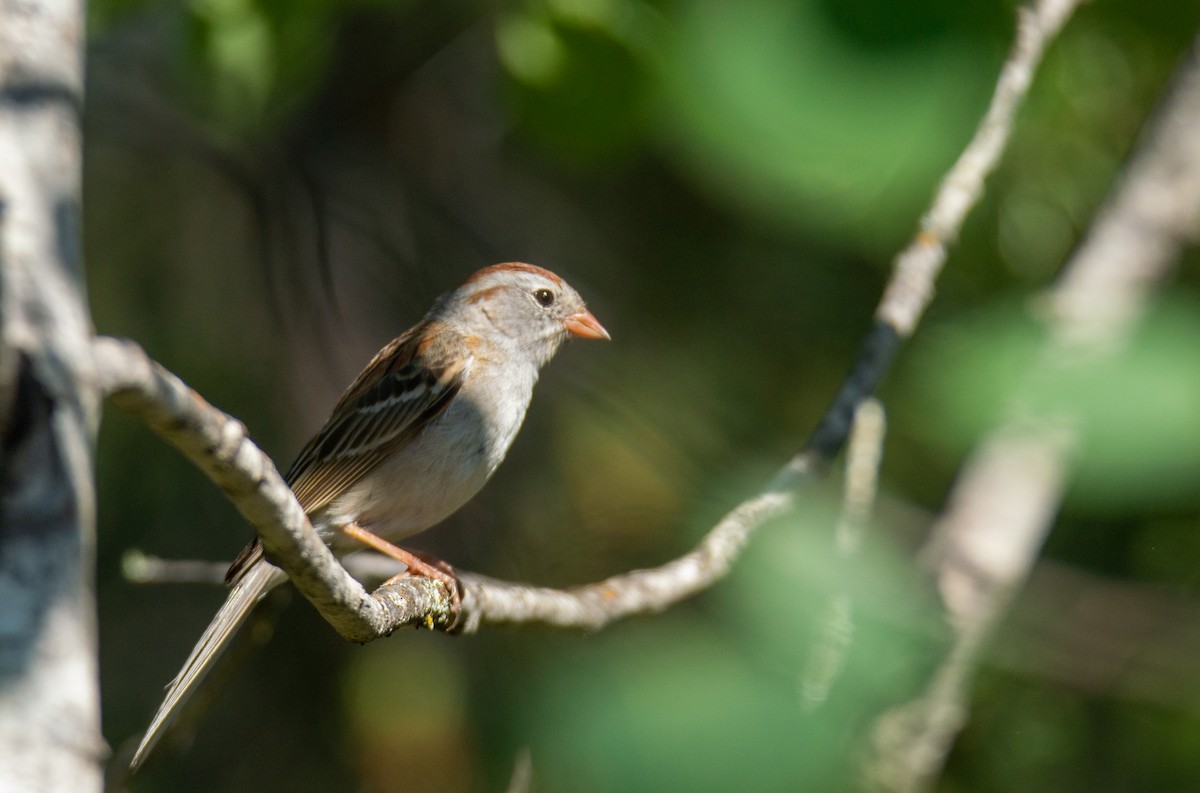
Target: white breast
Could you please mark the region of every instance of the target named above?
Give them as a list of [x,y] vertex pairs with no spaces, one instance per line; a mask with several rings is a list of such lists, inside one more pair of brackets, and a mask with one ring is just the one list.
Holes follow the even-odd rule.
[[462,506],[480,490],[505,457],[522,424],[537,377],[537,368],[530,365],[501,378],[488,377],[487,370],[473,372],[450,406],[409,445],[386,460],[313,517],[314,524],[338,551],[347,552],[358,547],[356,543],[336,543],[339,526],[353,522],[394,543],[439,523]]

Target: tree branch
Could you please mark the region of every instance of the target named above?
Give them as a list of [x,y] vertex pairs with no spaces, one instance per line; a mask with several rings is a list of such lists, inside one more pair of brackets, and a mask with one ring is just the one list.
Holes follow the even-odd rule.
[[[345,638],[363,643],[410,624],[447,628],[454,622],[449,594],[440,582],[419,578],[393,580],[371,594],[349,575],[321,540],[270,459],[253,444],[241,423],[208,404],[178,378],[154,362],[133,342],[104,337],[95,339],[95,366],[100,384],[115,405],[138,416],[202,470],[226,495],[258,532],[269,557],[286,570],[298,589]],[[733,510],[695,551],[657,569],[633,572],[582,588],[564,591],[516,585],[463,573],[462,629],[471,632],[484,622],[538,622],[559,627],[596,628],[630,614],[657,611],[704,588],[726,573],[753,529],[790,508],[792,487],[807,470],[788,465],[767,491]]]
[[948,245],[956,239],[967,214],[981,197],[985,180],[994,168],[1007,142],[1016,111],[1027,92],[1046,47],[1056,36],[1081,0],[1038,0],[1029,7],[1018,9],[1017,38],[1000,74],[990,105],[971,141],[943,179],[932,205],[922,219],[919,234],[895,259],[895,273],[876,312],[876,319],[892,326],[903,336],[910,336],[933,296],[933,285],[946,259]]
[[[217,561],[166,559],[147,554],[138,549],[129,549],[123,554],[121,562],[122,574],[125,580],[136,584],[200,584],[214,586],[224,586],[226,573],[232,560]],[[366,585],[372,582],[379,584],[404,572],[404,565],[390,557],[367,550],[340,559],[341,564],[358,580]]]
[[[886,415],[880,402],[872,397],[863,402],[857,411],[847,451],[842,510],[835,529],[837,563],[848,568],[856,560],[863,544],[878,490],[878,478],[886,429]],[[854,635],[854,596],[846,579],[835,586],[829,597],[819,639],[809,655],[801,675],[800,686],[800,700],[806,710],[813,711],[824,703],[834,682],[844,666]]]
[[451,625],[449,594],[440,582],[415,578],[400,581],[371,595],[349,575],[322,541],[269,457],[250,440],[243,424],[215,408],[163,367],[151,361],[136,343],[99,336],[93,345],[98,383],[114,404],[136,415],[201,469],[225,494],[258,532],[268,556],[286,570],[296,587],[340,634],[352,641],[364,642],[389,634],[405,624]]
[[873,393],[887,372],[903,340],[912,336],[934,294],[935,282],[945,262],[948,248],[955,241],[969,211],[979,202],[987,176],[991,174],[1009,138],[1013,119],[1029,88],[1046,46],[1053,40],[1081,0],[1036,0],[1031,7],[1018,10],[1017,37],[1002,70],[987,110],[970,142],[942,181],[914,239],[894,258],[892,274],[875,313],[875,325],[865,341],[855,366],[809,440],[807,450],[826,464],[836,457],[846,441],[858,405]]
[[1076,3],[1071,0],[1042,0],[1032,12],[1022,12],[1020,34],[979,132],[941,186],[912,244],[899,256],[859,358],[802,451],[784,466],[763,490],[728,513],[690,553],[657,568],[635,571],[572,590],[529,587],[464,573],[461,621],[454,620],[448,591],[439,582],[416,578],[392,580],[370,594],[343,569],[315,532],[271,461],[250,440],[243,425],[211,406],[165,369],[149,360],[135,343],[100,337],[95,344],[96,367],[103,387],[116,405],[141,417],[150,427],[176,447],[221,487],[258,533],[270,558],[289,574],[297,588],[344,637],[360,642],[387,635],[405,624],[447,628],[455,624],[468,633],[487,623],[538,623],[558,627],[596,629],[625,616],[657,612],[708,587],[726,574],[756,528],[791,509],[798,489],[820,475],[845,444],[855,412],[886,374],[900,345],[914,331],[928,303],[945,254],[1002,150],[1015,109],[1024,95],[1042,51]]
[[[1032,566],[1062,500],[1071,455],[1078,441],[1073,415],[1037,413],[1017,397],[1002,422],[969,459],[924,553],[934,573],[957,640],[922,697],[884,715],[877,724],[873,777],[879,790],[915,792],[929,788],[965,718],[967,693],[982,650]],[[1152,290],[1167,276],[1183,245],[1200,234],[1200,95],[1200,42],[1198,38],[1193,53],[1135,152],[1124,177],[1048,298],[1051,311],[1048,337],[1032,375],[1036,378],[1084,362],[1094,363],[1112,354],[1129,336],[1144,312]]]

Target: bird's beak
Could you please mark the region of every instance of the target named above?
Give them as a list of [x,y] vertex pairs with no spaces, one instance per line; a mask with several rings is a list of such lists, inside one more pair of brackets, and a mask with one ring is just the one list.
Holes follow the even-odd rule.
[[591,313],[585,309],[580,309],[579,311],[563,319],[563,325],[570,334],[579,338],[611,340],[611,336]]

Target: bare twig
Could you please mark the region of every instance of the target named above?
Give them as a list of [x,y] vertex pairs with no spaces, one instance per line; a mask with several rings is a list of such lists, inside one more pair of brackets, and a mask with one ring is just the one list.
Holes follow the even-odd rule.
[[877,399],[868,399],[858,408],[848,450],[842,512],[835,530],[835,538],[839,554],[845,558],[853,557],[860,550],[875,501],[886,429],[886,415],[882,405]]
[[[225,585],[225,577],[232,560],[216,561],[165,559],[145,553],[137,549],[130,549],[122,556],[122,574],[126,581],[137,584],[188,584]],[[379,584],[405,571],[404,565],[390,557],[369,551],[362,551],[342,558],[341,563],[352,576],[365,584]]]
[[[1200,651],[1200,603],[1172,591],[1149,585],[1108,579],[1041,558],[1023,589],[1022,601],[1006,619],[1003,631],[1009,640],[995,641],[988,652],[988,662],[1028,677],[1041,678],[1085,691],[1195,713],[1199,699],[1192,695],[1194,659]],[[166,560],[131,549],[122,561],[126,580],[139,584],[198,584],[222,587],[229,561]],[[345,568],[360,581],[377,584],[403,571],[403,566],[389,557],[365,551],[341,559]],[[892,502],[888,509],[912,511],[911,505]],[[929,522],[913,511],[913,518],[925,526]],[[1061,609],[1044,609],[1048,602],[1062,605]]]
[[[928,788],[965,719],[967,691],[984,645],[1032,566],[1061,501],[1077,434],[1071,414],[1039,415],[1018,401],[1010,407],[1007,418],[980,446],[968,462],[931,539],[926,556],[933,569],[957,639],[922,697],[881,717],[876,729],[876,753],[872,774],[878,790],[917,791]],[[1200,118],[1200,40],[1149,130],[1137,147],[1128,170],[1048,299],[1052,308],[1048,338],[1033,377],[1083,362],[1101,360],[1126,340],[1144,312],[1151,290],[1166,276],[1185,242],[1196,239],[1200,227]]]
[[945,261],[947,245],[955,240],[966,216],[982,195],[984,181],[994,168],[1007,142],[1016,111],[1027,92],[1046,46],[1052,41],[1081,0],[1039,0],[1030,7],[1019,9],[1016,42],[1004,65],[989,107],[972,140],[943,179],[932,205],[922,219],[920,231],[912,242],[895,258],[895,273],[876,312],[876,318],[891,325],[904,337],[911,335],[921,315],[933,297],[933,285]]
[[934,286],[944,264],[949,246],[955,241],[967,215],[981,197],[986,178],[991,174],[1008,140],[1014,115],[1026,94],[1044,52],[1081,0],[1038,0],[1029,8],[1019,9],[1017,39],[1003,67],[988,108],[973,137],[942,182],[912,241],[894,258],[892,274],[875,313],[875,326],[867,337],[854,368],[811,437],[806,452],[826,464],[835,457],[846,440],[858,404],[873,393],[888,370],[901,342],[912,335],[934,294]]
[[[565,591],[512,585],[476,576],[465,578],[464,616],[468,618],[467,629],[472,630],[482,621],[498,623],[537,623],[557,627],[575,627],[595,630],[624,617],[658,612],[709,587],[727,573],[754,531],[770,520],[789,511],[794,503],[794,487],[812,472],[807,469],[788,466],[764,492],[744,502],[723,518],[693,551],[660,567],[623,574],[587,586]],[[465,609],[468,597],[474,605],[474,616]]]
[[170,560],[148,555],[136,549],[129,549],[122,556],[122,574],[126,581],[138,584],[178,583],[223,584],[230,563],[195,560]]
[[[835,530],[838,563],[848,566],[857,556],[861,548],[875,500],[886,425],[885,413],[880,402],[874,398],[863,401],[857,412],[848,447],[842,511]],[[805,709],[814,710],[822,704],[842,667],[853,640],[854,626],[853,599],[848,585],[843,584],[831,595],[822,629],[822,634],[808,660],[801,677],[800,694]]]
[[511,779],[506,793],[527,793],[532,790],[533,778],[533,769],[531,753],[529,747],[524,747],[518,752]]

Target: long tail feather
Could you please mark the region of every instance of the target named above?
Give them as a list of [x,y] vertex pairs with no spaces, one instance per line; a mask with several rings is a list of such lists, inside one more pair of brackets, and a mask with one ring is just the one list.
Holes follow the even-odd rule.
[[286,574],[261,558],[240,579],[233,587],[227,599],[193,649],[176,678],[168,685],[165,697],[149,726],[130,764],[131,769],[136,770],[145,760],[164,733],[185,702],[189,699],[242,623],[246,620],[261,597],[286,579]]

